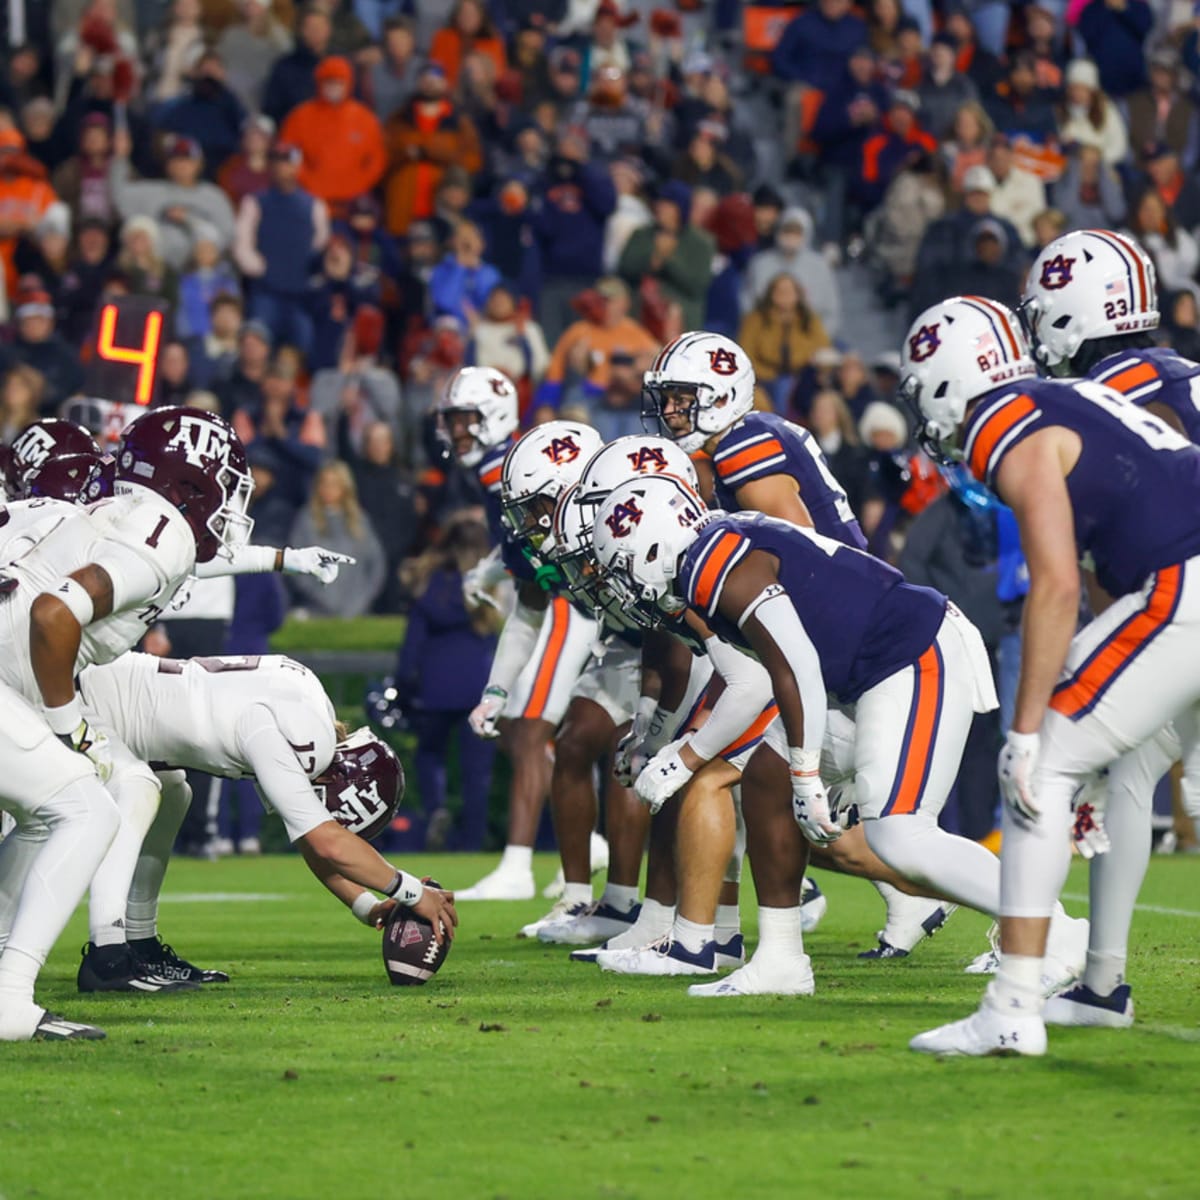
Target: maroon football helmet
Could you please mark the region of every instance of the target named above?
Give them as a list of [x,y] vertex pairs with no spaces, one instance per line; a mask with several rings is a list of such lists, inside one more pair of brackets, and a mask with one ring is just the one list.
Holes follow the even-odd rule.
[[96,456],[100,452],[96,441],[88,431],[74,422],[57,418],[46,418],[38,421],[27,427],[12,443],[12,458],[5,482],[13,498],[24,498],[29,473],[44,466],[51,460],[60,456],[86,454]]
[[388,826],[405,794],[405,779],[403,769],[394,751],[366,727],[361,727],[339,742],[329,767],[314,780],[313,786],[333,818],[342,826],[368,840],[373,839]]
[[22,499],[49,498],[73,503],[98,497],[89,497],[89,484],[94,473],[100,470],[106,457],[97,449],[87,453],[57,455],[47,460],[42,466],[33,468],[25,474]]
[[116,453],[114,490],[121,495],[123,485],[137,485],[156,493],[178,509],[190,525],[196,541],[198,562],[208,562],[223,550],[228,551],[247,542],[254,524],[246,512],[253,487],[243,447],[236,433],[222,417],[202,410],[179,406],[148,410],[134,420],[123,432]]

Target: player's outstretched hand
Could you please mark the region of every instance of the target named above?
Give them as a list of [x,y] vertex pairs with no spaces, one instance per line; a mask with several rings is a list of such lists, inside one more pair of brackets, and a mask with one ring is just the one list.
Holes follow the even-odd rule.
[[1033,779],[1037,764],[1040,743],[1038,734],[1025,734],[1010,730],[998,759],[998,775],[1002,796],[1012,815],[1023,826],[1036,824],[1040,817],[1040,810],[1034,800]]
[[441,890],[427,885],[420,900],[412,906],[413,911],[431,923],[434,936],[439,945],[446,939],[453,940],[458,920],[452,892]]
[[1072,836],[1078,851],[1082,857],[1089,860],[1110,850],[1111,844],[1104,822],[1108,793],[1108,771],[1104,770],[1093,775],[1078,790],[1072,800],[1073,816]]
[[319,546],[297,548],[285,548],[283,552],[283,569],[285,573],[313,576],[323,584],[330,584],[337,579],[341,566],[357,564],[354,557],[329,550]]

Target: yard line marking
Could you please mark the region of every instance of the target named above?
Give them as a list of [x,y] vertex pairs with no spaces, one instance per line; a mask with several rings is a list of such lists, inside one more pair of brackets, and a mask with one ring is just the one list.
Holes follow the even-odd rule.
[[[1176,916],[1196,919],[1200,919],[1200,912],[1191,910],[1144,904],[1135,904],[1135,910],[1160,915]],[[1063,899],[1087,903],[1089,898],[1086,894],[1063,893]]]
[[1148,1033],[1165,1036],[1181,1041],[1193,1043],[1200,1043],[1200,1029],[1164,1024],[1137,1022],[1134,1027]]
[[279,901],[288,901],[298,898],[292,895],[273,893],[241,892],[182,892],[178,893],[165,893],[160,896],[160,902],[189,903],[208,903]]

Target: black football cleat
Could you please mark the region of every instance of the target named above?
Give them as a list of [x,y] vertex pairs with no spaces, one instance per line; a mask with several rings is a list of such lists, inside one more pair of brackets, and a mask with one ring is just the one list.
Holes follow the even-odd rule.
[[106,1038],[105,1031],[97,1027],[67,1020],[46,1010],[33,1033],[33,1040],[57,1041],[62,1040],[102,1040]]
[[195,986],[202,984],[229,982],[230,976],[222,970],[199,968],[177,955],[171,946],[163,942],[159,935],[150,938],[130,940],[129,945],[144,969],[159,977]]
[[88,943],[82,949],[82,960],[77,977],[77,985],[80,992],[168,993],[197,990],[198,985],[185,980],[169,978],[152,971],[138,959],[131,946],[125,943],[103,946]]

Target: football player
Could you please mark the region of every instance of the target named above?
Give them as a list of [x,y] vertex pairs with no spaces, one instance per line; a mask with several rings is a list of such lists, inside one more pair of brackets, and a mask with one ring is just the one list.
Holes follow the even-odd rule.
[[[458,892],[457,899],[528,899],[533,897],[532,848],[550,780],[551,765],[546,750],[564,714],[571,689],[591,655],[596,625],[563,599],[551,602],[538,581],[538,570],[515,543],[502,520],[501,469],[518,427],[518,399],[515,385],[502,372],[489,368],[465,367],[446,383],[437,403],[439,429],[458,464],[474,471],[484,493],[489,525],[497,550],[463,580],[468,603],[488,602],[487,587],[510,574],[516,583],[517,605],[504,626],[486,689],[471,716],[471,726],[480,737],[500,737],[512,764],[507,841],[499,866],[472,887]],[[583,465],[599,439],[564,430],[575,448],[562,444],[559,457]]]
[[[959,297],[928,309],[913,325],[904,347],[904,393],[920,416],[922,437],[936,453],[958,457],[1014,511],[1030,573],[1016,709],[999,762],[1004,828],[999,968],[976,1014],[914,1038],[913,1049],[940,1054],[1044,1054],[1047,1046],[1041,982],[1048,916],[1067,875],[1073,799],[1090,774],[1145,742],[1173,718],[1190,717],[1200,694],[1200,452],[1163,421],[1093,380],[1039,380],[1029,346],[1013,312],[978,297]],[[1114,602],[1092,622],[1076,633],[1082,559]],[[1130,255],[1126,296],[1148,284],[1140,258]],[[1182,730],[1186,758],[1194,732]]]
[[[695,494],[676,481],[647,479],[615,491],[596,517],[596,554],[613,590],[653,621],[689,608],[724,641],[758,657],[770,675],[782,722],[768,729],[768,742],[789,765],[794,816],[809,840],[821,847],[841,837],[843,813],[833,811],[819,772],[829,693],[841,707],[854,706],[858,726],[854,746],[855,803],[871,850],[894,871],[936,894],[995,915],[999,905],[999,865],[984,847],[939,829],[936,818],[954,781],[972,716],[997,704],[986,654],[976,629],[938,592],[908,585],[893,567],[804,527],[756,514],[705,513]],[[660,753],[645,770],[666,780],[691,768],[682,758],[696,751],[680,742]]]
[[70,455],[100,456],[101,451],[93,436],[82,426],[71,421],[57,418],[45,418],[31,424],[17,436],[0,466],[0,483],[9,501],[28,497],[28,479],[31,473],[54,459]]

